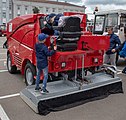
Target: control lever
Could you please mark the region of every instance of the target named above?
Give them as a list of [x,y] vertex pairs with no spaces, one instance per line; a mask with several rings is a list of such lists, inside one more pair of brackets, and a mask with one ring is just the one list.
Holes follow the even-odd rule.
[[60,37],[58,36],[51,36],[50,41],[50,46],[52,50],[54,50],[54,46],[56,46],[56,40]]

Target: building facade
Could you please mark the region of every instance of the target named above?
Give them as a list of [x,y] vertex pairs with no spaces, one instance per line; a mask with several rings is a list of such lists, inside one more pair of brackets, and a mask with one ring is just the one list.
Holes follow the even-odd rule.
[[75,5],[65,2],[52,1],[46,0],[0,0],[0,24],[4,24],[6,23],[13,18],[17,17],[18,16],[28,14],[32,14],[33,12],[33,8],[36,7],[40,10],[40,13],[48,14],[51,13],[61,13],[69,11],[70,12],[83,12],[84,14],[85,10],[85,6],[79,6]]
[[12,4],[11,0],[0,0],[0,26],[2,24],[6,24],[6,22],[8,22],[11,18],[12,20],[12,6],[11,2]]

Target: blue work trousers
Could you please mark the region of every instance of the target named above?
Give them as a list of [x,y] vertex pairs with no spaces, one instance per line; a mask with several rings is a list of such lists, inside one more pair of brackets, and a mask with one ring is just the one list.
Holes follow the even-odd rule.
[[47,82],[48,78],[48,67],[45,68],[41,70],[39,69],[37,69],[36,85],[36,88],[39,88],[40,79],[41,73],[43,70],[44,79],[43,80],[43,84],[42,88],[45,89],[46,89]]

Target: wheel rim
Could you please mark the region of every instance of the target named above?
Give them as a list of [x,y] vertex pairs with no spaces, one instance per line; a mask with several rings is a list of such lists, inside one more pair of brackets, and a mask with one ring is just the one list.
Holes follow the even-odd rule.
[[9,56],[8,59],[8,70],[11,71],[11,60]]
[[30,68],[29,67],[26,71],[26,80],[28,84],[28,85],[32,85],[33,83],[33,76],[32,72]]

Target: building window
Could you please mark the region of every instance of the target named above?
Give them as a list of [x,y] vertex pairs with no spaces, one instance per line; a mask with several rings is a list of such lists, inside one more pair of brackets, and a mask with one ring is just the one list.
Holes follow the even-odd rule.
[[20,5],[18,5],[17,8],[17,10],[20,10]]
[[18,5],[17,6],[17,16],[20,16],[20,7],[22,6]]
[[6,12],[3,12],[2,15],[3,19],[2,22],[5,23],[6,23]]
[[49,12],[49,8],[47,7],[46,9],[46,13],[48,13]]
[[9,14],[13,13],[12,12],[12,7],[10,3],[9,4]]
[[13,13],[11,12],[13,11],[9,10],[9,14]]
[[5,2],[6,4],[6,0],[2,0],[3,4]]
[[39,7],[40,13],[43,13],[43,8],[41,7]]
[[63,12],[62,9],[58,9],[58,13],[62,13]]
[[6,12],[3,12],[3,18],[6,18]]
[[52,7],[52,12],[56,13],[55,12],[55,10],[57,9],[53,8]]
[[25,14],[28,14],[28,8],[29,7],[25,6]]
[[6,10],[6,3],[2,3],[2,9],[5,10]]
[[32,10],[36,9],[35,8],[35,6],[32,6]]
[[10,3],[9,5],[9,10],[13,9],[12,8],[12,5]]
[[67,12],[67,9],[64,9],[64,12]]
[[12,14],[9,14],[9,20],[13,19],[12,18]]

